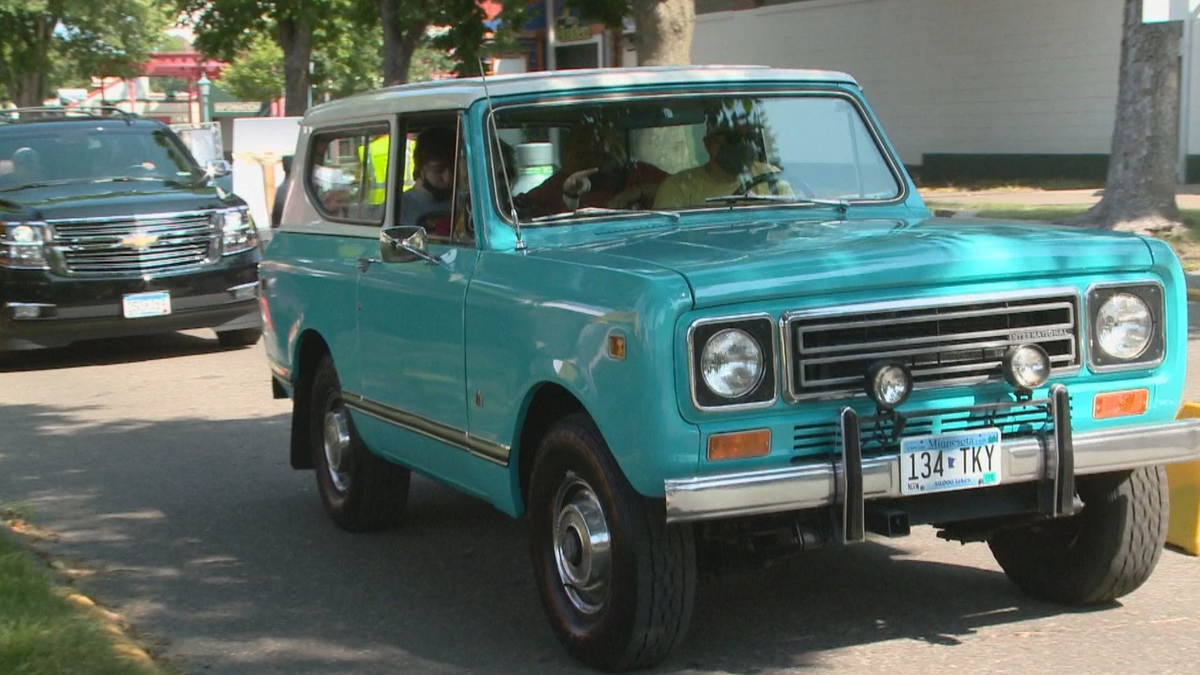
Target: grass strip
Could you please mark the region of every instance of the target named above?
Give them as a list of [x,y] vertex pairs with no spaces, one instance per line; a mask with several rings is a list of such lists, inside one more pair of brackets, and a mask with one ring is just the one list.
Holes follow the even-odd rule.
[[83,607],[88,602],[80,596],[71,596],[57,584],[46,567],[13,540],[8,528],[0,523],[0,673],[7,675],[164,675],[162,671],[122,637],[115,626]]
[[[1091,207],[1087,205],[1019,205],[985,204],[969,205],[937,202],[933,201],[928,205],[931,210],[971,211],[979,218],[987,218],[1017,220],[1031,220],[1051,222],[1062,221],[1082,214]],[[1181,209],[1181,213],[1186,226],[1194,232],[1200,231],[1200,209]]]

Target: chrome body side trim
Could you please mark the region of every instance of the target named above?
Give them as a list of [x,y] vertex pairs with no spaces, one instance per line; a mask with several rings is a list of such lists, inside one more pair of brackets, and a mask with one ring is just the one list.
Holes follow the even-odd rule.
[[[813,462],[785,468],[668,480],[664,481],[668,522],[682,522],[825,507],[837,503],[840,478],[845,472],[839,459]],[[1186,419],[1159,425],[1127,427],[1074,434],[1072,439],[1075,475],[1103,473],[1200,459],[1200,419]],[[1004,442],[1001,456],[1003,485],[1046,480],[1049,462],[1045,458],[1053,452],[1053,439],[1044,437]],[[862,458],[863,493],[866,500],[901,497],[901,471],[899,454]]]
[[467,431],[447,425],[347,392],[343,392],[343,399],[347,407],[380,420],[464,450],[476,456],[502,466],[508,466],[511,448],[470,435]]

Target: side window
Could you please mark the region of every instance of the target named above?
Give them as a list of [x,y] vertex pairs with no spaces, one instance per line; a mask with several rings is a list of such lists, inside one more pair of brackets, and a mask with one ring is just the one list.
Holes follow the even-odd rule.
[[397,208],[396,218],[398,225],[424,227],[430,241],[437,243],[457,243],[465,240],[462,234],[466,225],[462,208],[466,191],[464,179],[466,168],[460,134],[459,114],[427,115],[405,120],[406,136],[406,160],[398,182],[402,193]]
[[390,146],[390,134],[385,126],[317,134],[313,136],[308,176],[311,195],[317,208],[325,215],[335,219],[377,224],[382,223],[387,193]]

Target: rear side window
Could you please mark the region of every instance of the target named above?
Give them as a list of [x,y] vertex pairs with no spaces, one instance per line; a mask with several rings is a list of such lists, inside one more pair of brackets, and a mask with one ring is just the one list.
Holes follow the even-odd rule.
[[390,132],[386,125],[314,134],[311,146],[308,182],[314,204],[321,213],[330,219],[378,225],[382,223],[386,201],[390,154]]

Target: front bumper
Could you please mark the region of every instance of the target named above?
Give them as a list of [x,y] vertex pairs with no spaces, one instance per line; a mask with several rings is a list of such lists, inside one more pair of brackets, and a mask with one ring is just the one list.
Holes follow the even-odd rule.
[[[60,277],[38,270],[0,270],[0,351],[62,346],[78,340],[135,336],[201,328],[211,328],[220,331],[261,327],[261,312],[258,305],[257,256],[236,256],[208,269],[169,276],[76,279]],[[123,316],[122,299],[126,294],[165,290],[170,294],[171,311],[168,315],[129,319]],[[39,316],[22,319],[18,308],[35,308]]]
[[[687,522],[838,506],[842,540],[851,541],[862,539],[865,501],[903,497],[901,489],[901,461],[898,453],[862,458],[858,437],[853,409],[843,409],[841,456],[777,469],[713,475],[665,481],[667,522]],[[1046,488],[1042,511],[1051,516],[1069,514],[1073,503],[1074,477],[1200,459],[1200,419],[1180,420],[1160,425],[1138,426],[1071,434],[1065,387],[1056,386],[1049,402],[1055,423],[1054,433],[1002,442],[1001,464],[1003,484],[1040,483]]]

